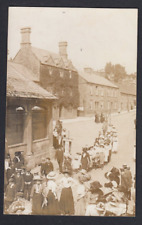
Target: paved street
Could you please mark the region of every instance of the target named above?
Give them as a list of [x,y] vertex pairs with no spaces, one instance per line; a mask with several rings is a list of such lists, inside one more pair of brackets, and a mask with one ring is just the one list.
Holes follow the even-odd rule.
[[[105,181],[104,177],[104,173],[109,170],[114,166],[118,167],[119,168],[124,164],[126,164],[130,166],[133,174],[135,174],[135,163],[133,158],[134,154],[134,149],[135,133],[134,126],[135,112],[128,112],[130,113],[125,113],[118,115],[113,115],[111,119],[113,125],[115,125],[118,132],[118,137],[119,141],[118,152],[117,154],[112,154],[111,162],[105,166],[103,170],[101,169],[94,170],[90,171],[92,178],[101,182]],[[89,119],[88,121],[78,121],[71,122],[63,121],[63,127],[70,131],[69,132],[70,137],[73,139],[72,146],[72,155],[74,155],[76,151],[77,152],[81,152],[82,147],[86,145],[86,144],[90,146],[94,143],[95,138],[97,137],[102,125],[100,124],[96,124],[93,119]]]

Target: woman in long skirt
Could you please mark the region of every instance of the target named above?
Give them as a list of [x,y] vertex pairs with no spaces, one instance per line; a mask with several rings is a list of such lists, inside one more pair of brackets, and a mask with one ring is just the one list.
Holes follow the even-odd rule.
[[51,171],[53,172],[50,172],[47,176],[48,181],[46,186],[44,188],[43,193],[44,197],[43,210],[43,214],[46,215],[56,215],[60,214],[59,209],[59,205],[56,190],[57,192],[57,186],[55,182],[55,178],[56,176],[55,172]]
[[42,188],[41,181],[40,177],[35,178],[37,179],[33,179],[37,182],[33,185],[31,192],[32,206],[32,214],[35,215],[41,215],[42,213],[42,205],[43,201]]
[[83,215],[85,215],[86,205],[86,190],[82,180],[80,178],[79,180],[79,184],[77,188],[76,204],[75,205],[75,215],[85,216]]
[[71,187],[74,181],[73,178],[71,178],[68,171],[64,171],[64,176],[61,180],[60,183],[62,187],[61,193],[59,207],[60,205],[61,214],[66,215],[73,215],[75,210],[74,209],[74,200],[73,196],[72,189]]

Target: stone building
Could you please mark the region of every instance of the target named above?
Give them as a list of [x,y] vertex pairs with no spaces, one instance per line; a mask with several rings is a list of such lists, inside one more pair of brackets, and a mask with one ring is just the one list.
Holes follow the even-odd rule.
[[78,73],[72,63],[68,58],[67,49],[67,42],[59,42],[59,54],[53,53],[46,50],[41,49],[31,46],[30,38],[31,28],[27,27],[21,29],[21,47],[16,55],[13,60],[15,62],[23,65],[32,71],[36,80],[42,87],[58,97],[59,100],[54,104],[53,111],[53,119],[64,118],[73,118],[77,116],[77,108],[79,104],[78,78]]
[[37,78],[34,73],[22,65],[9,61],[7,65],[7,89],[6,112],[6,138],[8,147],[8,151],[13,159],[15,151],[23,151],[27,166],[32,167],[40,162],[42,156],[51,156],[52,154],[51,150],[53,142],[52,139],[52,106],[55,99],[56,101],[56,97],[41,87],[36,83]]
[[85,68],[83,72],[81,70],[79,73],[79,85],[80,101],[80,105],[78,109],[78,115],[83,116],[90,116],[90,115],[94,116],[95,113],[108,113],[118,112],[119,102],[119,88],[108,80],[102,76],[100,76],[90,68]]
[[129,111],[135,108],[136,106],[136,84],[130,83],[124,83],[124,82],[120,84],[117,84],[119,88],[120,95],[119,100],[119,110],[122,111]]

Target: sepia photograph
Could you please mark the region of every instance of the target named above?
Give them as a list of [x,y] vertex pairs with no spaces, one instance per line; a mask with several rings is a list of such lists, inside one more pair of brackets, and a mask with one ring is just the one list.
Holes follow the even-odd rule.
[[6,104],[5,149],[4,176],[4,200],[3,213],[7,215],[36,215],[47,216],[51,215],[66,216],[135,217],[136,207],[136,132],[137,82],[137,30],[138,10],[131,8],[78,8],[34,7],[9,7],[8,12],[7,65]]

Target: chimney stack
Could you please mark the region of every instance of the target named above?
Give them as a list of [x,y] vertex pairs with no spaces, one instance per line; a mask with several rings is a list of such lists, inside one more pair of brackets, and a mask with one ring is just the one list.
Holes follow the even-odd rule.
[[21,28],[21,48],[26,47],[30,47],[31,46],[30,39],[31,28],[29,27],[23,27],[25,28]]
[[62,42],[59,42],[59,52],[60,56],[64,58],[65,59],[69,58],[68,57],[67,50],[67,45],[68,45],[66,41]]

